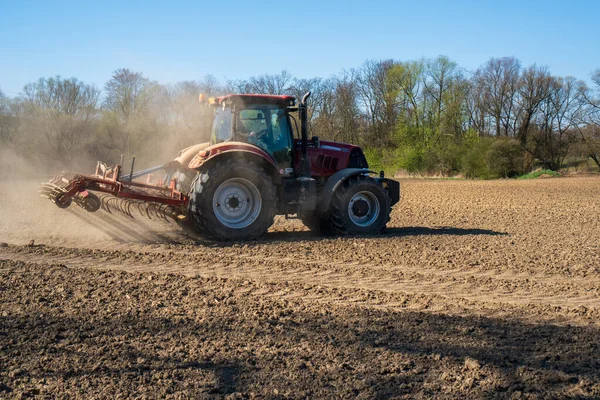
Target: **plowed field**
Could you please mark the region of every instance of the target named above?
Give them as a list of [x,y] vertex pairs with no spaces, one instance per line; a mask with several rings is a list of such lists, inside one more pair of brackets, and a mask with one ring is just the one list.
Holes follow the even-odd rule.
[[264,239],[245,243],[213,243],[184,233],[175,224],[102,212],[91,214],[73,205],[64,211],[36,195],[36,182],[0,182],[0,398],[132,398],[513,398],[600,397],[600,178],[594,176],[519,181],[402,180],[402,200],[395,208],[386,234],[376,237],[319,238],[314,236],[298,221],[279,218]]

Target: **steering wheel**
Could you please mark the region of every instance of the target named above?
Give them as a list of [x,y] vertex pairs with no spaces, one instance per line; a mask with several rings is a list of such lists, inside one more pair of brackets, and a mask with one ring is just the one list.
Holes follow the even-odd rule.
[[257,132],[251,132],[250,135],[251,136],[256,140],[261,139],[268,131],[268,129],[264,129]]

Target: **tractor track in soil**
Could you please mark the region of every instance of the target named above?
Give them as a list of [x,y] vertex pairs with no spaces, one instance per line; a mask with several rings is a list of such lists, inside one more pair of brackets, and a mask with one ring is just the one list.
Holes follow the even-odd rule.
[[[436,311],[459,306],[481,309],[486,308],[488,313],[496,310],[498,316],[512,312],[517,308],[522,308],[538,314],[544,310],[552,310],[551,316],[575,315],[574,324],[582,308],[586,309],[585,315],[600,315],[600,278],[567,277],[563,275],[542,276],[524,273],[516,275],[505,271],[476,268],[441,269],[389,264],[332,262],[327,264],[309,259],[268,256],[251,256],[214,250],[200,254],[182,252],[107,252],[96,250],[44,247],[40,249],[25,247],[10,247],[0,252],[0,258],[25,262],[61,264],[70,267],[81,267],[125,271],[137,273],[172,273],[194,276],[243,279],[269,284],[271,288],[267,295],[287,297],[305,297],[325,303],[330,302],[380,307],[405,307],[406,297],[427,299],[429,309]],[[313,295],[314,287],[319,291],[319,295]],[[376,293],[369,297],[366,293]],[[226,262],[213,261],[226,259]]]
[[[127,398],[141,392],[137,379],[142,379],[143,394],[152,397],[366,397],[600,397],[600,178],[592,176],[528,181],[459,181],[403,180],[401,202],[395,208],[386,234],[376,237],[317,238],[308,233],[299,221],[279,218],[264,239],[243,243],[217,243],[194,237],[165,222],[133,220],[105,213],[88,214],[80,209],[59,210],[49,202],[37,201],[26,212],[17,208],[19,200],[6,190],[0,191],[0,201],[12,212],[4,214],[0,229],[0,254],[0,300],[5,310],[0,319],[0,360],[9,366],[0,376],[0,395],[57,394],[59,380],[69,392],[103,397],[97,389],[110,380],[109,388]],[[93,336],[72,342],[81,352],[97,354],[88,343],[101,339],[101,346],[116,357],[89,365],[74,356],[55,356],[55,350],[65,341],[52,341],[37,329],[54,330],[57,324],[43,319],[63,313],[81,326],[92,325]],[[25,358],[31,349],[51,363],[72,363],[81,374],[57,373],[45,385],[38,379],[41,372]],[[211,331],[186,322],[183,329],[155,327],[150,320],[179,321],[186,316],[203,315],[211,321]],[[126,367],[123,372],[116,366],[132,364],[121,345],[133,346],[142,353],[141,360],[160,360],[142,368]],[[140,327],[165,341],[179,362],[156,355],[157,340],[136,332]],[[111,324],[132,312],[132,301],[136,312],[151,319]],[[187,363],[190,351],[205,361],[191,370]],[[99,316],[89,320],[79,307],[83,304]],[[102,332],[109,329],[128,333],[115,339]],[[46,316],[29,319],[29,311]],[[244,366],[234,374],[233,362]],[[229,338],[230,344],[223,343],[219,335]],[[289,319],[272,317],[284,313]],[[219,364],[219,356],[230,360]],[[21,341],[13,331],[28,339]],[[205,386],[192,384],[194,378]]]

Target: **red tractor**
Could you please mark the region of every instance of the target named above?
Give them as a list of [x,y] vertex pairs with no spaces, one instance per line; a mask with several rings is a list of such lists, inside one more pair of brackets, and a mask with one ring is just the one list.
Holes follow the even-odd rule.
[[[131,216],[131,209],[137,207],[142,213],[173,217],[182,222],[191,223],[197,231],[213,238],[224,240],[245,240],[259,237],[271,226],[275,215],[297,215],[310,230],[323,234],[348,234],[367,235],[380,233],[389,221],[391,208],[400,198],[400,184],[370,170],[362,150],[353,145],[307,138],[307,102],[310,92],[305,95],[297,107],[295,97],[268,95],[231,95],[208,99],[208,103],[215,111],[210,142],[193,146],[181,151],[172,163],[133,173],[133,161],[130,175],[121,176],[121,164],[109,168],[100,162],[94,175],[62,173],[43,186],[42,194],[61,207],[66,207],[73,202],[92,212],[102,207],[111,212],[111,205]],[[164,178],[156,183],[140,183],[139,178],[153,174],[159,170],[165,170]],[[296,110],[300,120],[300,131],[292,114]],[[110,194],[100,198],[90,191]]]

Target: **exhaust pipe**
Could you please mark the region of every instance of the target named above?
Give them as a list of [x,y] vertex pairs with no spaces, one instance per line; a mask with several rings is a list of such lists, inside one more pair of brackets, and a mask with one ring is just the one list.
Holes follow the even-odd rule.
[[301,164],[301,176],[310,178],[310,163],[308,157],[308,120],[307,101],[311,94],[309,90],[303,97],[300,103],[299,107],[299,111],[301,123],[301,157],[302,155]]
[[308,153],[308,118],[307,101],[312,92],[308,91],[303,97],[299,106],[299,114],[301,122],[301,168],[299,176],[297,180],[299,184],[299,208],[306,211],[315,210],[317,205],[316,192],[316,180],[311,177],[311,168]]

